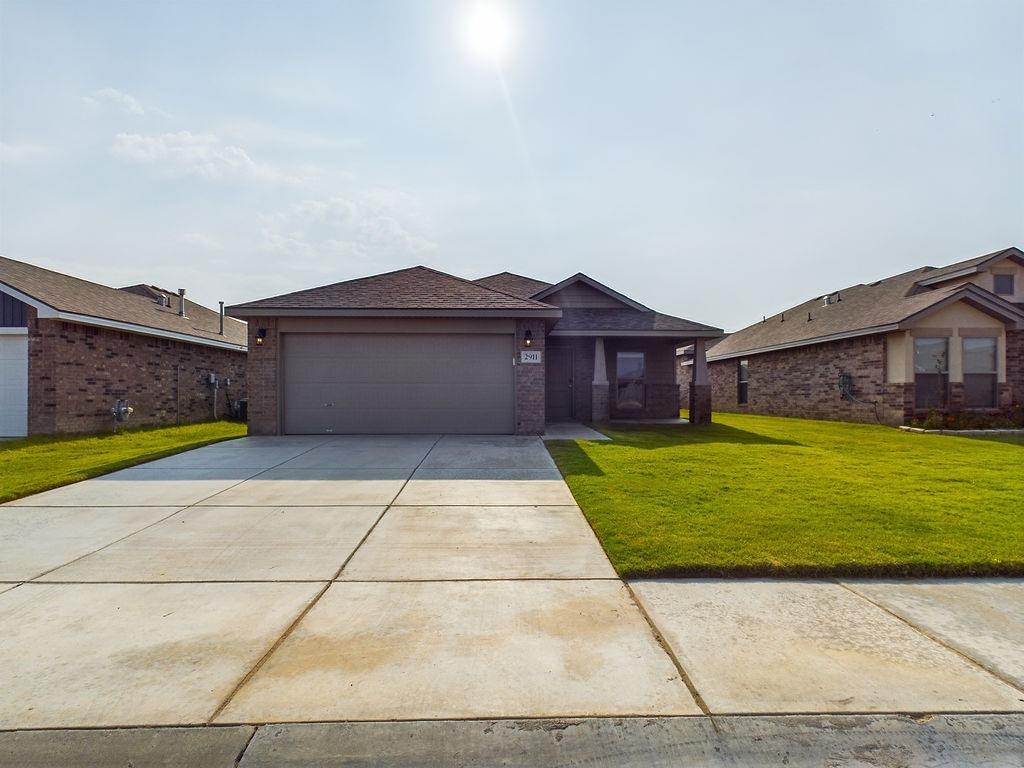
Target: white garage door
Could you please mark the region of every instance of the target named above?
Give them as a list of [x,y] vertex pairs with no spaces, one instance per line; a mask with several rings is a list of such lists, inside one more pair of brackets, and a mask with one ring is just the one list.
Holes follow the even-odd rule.
[[466,334],[288,333],[282,335],[283,423],[285,434],[354,433],[361,434],[430,433],[498,434],[514,432],[513,336],[509,334]]
[[23,334],[8,334],[0,333],[0,437],[27,436],[28,376],[28,336]]

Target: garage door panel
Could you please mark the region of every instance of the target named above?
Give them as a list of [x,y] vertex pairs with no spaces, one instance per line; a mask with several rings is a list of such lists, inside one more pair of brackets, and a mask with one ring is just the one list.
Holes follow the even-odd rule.
[[283,334],[284,428],[289,433],[409,433],[421,432],[508,433],[513,431],[513,337],[508,334]]

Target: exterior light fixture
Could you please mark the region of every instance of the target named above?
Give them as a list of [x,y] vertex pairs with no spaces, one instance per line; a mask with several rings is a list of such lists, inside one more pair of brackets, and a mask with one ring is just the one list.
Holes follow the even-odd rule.
[[256,346],[263,346],[266,336],[267,332],[265,328],[258,328],[256,332],[255,338],[255,342]]
[[525,347],[529,347],[532,346],[532,332],[530,329],[526,329],[523,335],[523,342]]

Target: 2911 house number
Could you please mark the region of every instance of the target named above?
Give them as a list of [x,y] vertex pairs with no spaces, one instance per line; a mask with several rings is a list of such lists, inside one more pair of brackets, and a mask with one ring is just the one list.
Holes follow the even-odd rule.
[[536,364],[542,362],[542,352],[537,350],[521,350],[520,362],[526,364]]

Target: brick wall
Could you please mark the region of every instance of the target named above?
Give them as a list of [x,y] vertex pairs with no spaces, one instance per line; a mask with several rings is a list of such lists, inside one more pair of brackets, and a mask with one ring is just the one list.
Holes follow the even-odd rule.
[[[609,398],[609,410],[612,418],[678,418],[680,398],[674,372],[676,343],[654,339],[635,339],[606,337],[604,340],[607,376],[609,384],[607,395],[600,393],[596,396]],[[549,348],[566,348],[573,351],[573,381],[574,419],[586,422],[592,421],[594,392],[593,387],[595,341],[594,337],[550,337],[547,341]],[[616,351],[637,351],[645,353],[645,407],[641,409],[617,409],[615,404],[616,388]]]
[[[545,427],[545,364],[521,364],[517,362],[515,369],[515,413],[517,434],[543,434]],[[532,335],[531,349],[541,352],[543,361],[545,357],[545,325],[542,319],[518,319],[516,323],[515,355],[518,362],[519,352],[525,348],[523,342],[525,332],[529,329]]]
[[217,398],[217,417],[226,415],[227,401],[246,397],[246,353],[162,339],[48,319],[37,319],[32,309],[29,324],[29,434],[92,432],[112,429],[115,425],[110,409],[118,399],[127,399],[134,411],[127,424],[135,426],[175,424],[214,418],[213,388],[205,381],[211,372],[232,383],[220,387]]
[[[678,418],[680,406],[679,389],[676,379],[676,342],[650,339],[605,338],[608,377],[610,384],[610,409],[612,419],[647,418]],[[643,352],[645,356],[645,406],[640,409],[619,409],[616,404],[617,351]]]
[[1006,332],[1006,360],[1007,382],[1009,390],[1008,395],[1004,395],[1004,400],[1009,399],[1011,403],[1016,405],[1024,404],[1024,330]]
[[[279,393],[278,376],[279,354],[279,335],[277,329],[277,318],[250,318],[248,324],[248,345],[249,349],[247,379],[250,394],[248,401],[248,434],[253,435],[279,435]],[[264,329],[266,334],[263,345],[256,345],[256,335],[259,329]]]
[[[717,411],[744,412],[847,421],[876,423],[876,407],[839,398],[838,375],[847,372],[853,376],[853,393],[858,400],[877,402],[877,421],[893,424],[903,423],[908,404],[912,411],[913,389],[911,384],[909,404],[905,385],[885,385],[885,338],[881,334],[750,356],[748,360],[748,405],[738,405],[738,359],[732,359],[709,363],[713,408]],[[682,369],[688,375],[689,367]]]

